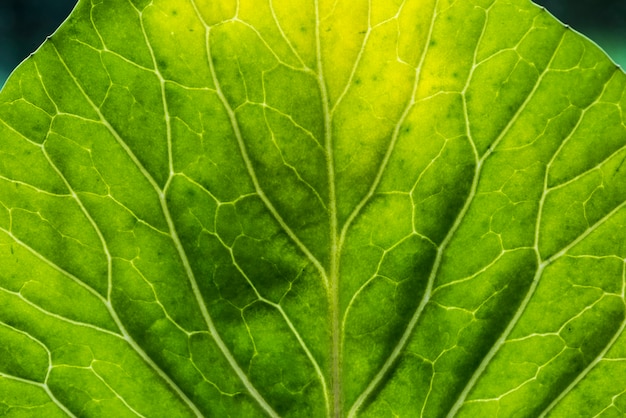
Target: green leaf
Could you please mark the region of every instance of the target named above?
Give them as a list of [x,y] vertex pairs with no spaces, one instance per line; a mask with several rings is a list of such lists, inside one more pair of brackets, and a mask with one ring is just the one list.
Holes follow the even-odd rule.
[[14,72],[0,96],[0,416],[277,417],[512,417],[611,417],[626,414],[626,75],[595,46],[526,0],[407,0],[401,1],[295,0],[81,0],[66,24]]

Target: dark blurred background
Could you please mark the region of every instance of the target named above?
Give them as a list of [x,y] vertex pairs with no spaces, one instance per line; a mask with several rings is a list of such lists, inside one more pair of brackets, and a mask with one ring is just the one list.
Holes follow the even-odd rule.
[[[0,0],[0,86],[4,84],[6,77],[19,63],[42,43],[46,36],[51,34],[70,13],[77,0]],[[536,0],[535,2],[545,7],[558,18],[589,37],[606,50],[612,59],[626,68],[626,0]]]
[[70,13],[78,0],[0,0],[0,87],[4,84],[6,77],[19,63],[38,48],[48,35],[51,35]]
[[608,53],[614,61],[626,69],[626,0],[533,0],[534,2],[543,6],[560,20],[593,40]]

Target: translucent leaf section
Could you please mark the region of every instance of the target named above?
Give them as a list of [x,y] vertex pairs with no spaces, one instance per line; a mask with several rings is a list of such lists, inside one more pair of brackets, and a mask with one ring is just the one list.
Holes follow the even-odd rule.
[[626,75],[590,42],[526,0],[332,0],[106,0],[81,0],[68,21],[15,71],[0,96],[0,415],[60,417],[511,417],[608,417],[626,414]]

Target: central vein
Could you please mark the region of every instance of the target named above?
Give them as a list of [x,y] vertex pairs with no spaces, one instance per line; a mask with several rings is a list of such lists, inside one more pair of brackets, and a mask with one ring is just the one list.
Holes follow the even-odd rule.
[[322,93],[322,100],[324,104],[325,124],[325,138],[327,153],[327,164],[329,187],[330,243],[330,263],[329,286],[329,298],[331,315],[332,331],[332,381],[333,403],[333,417],[341,417],[341,340],[339,294],[339,263],[340,259],[339,232],[337,216],[337,208],[334,165],[333,147],[332,142],[332,125],[326,91],[324,82],[320,74],[320,85]]
[[338,418],[342,416],[341,343],[340,309],[339,302],[339,232],[338,227],[333,145],[332,140],[332,121],[328,93],[325,81],[322,58],[320,28],[320,9],[319,0],[315,0],[317,75],[317,81],[319,86],[324,118],[324,144],[326,152],[327,169],[329,188],[330,245],[330,265],[328,295],[331,320],[331,332],[332,336],[331,351],[331,386],[332,404],[329,413],[331,417]]

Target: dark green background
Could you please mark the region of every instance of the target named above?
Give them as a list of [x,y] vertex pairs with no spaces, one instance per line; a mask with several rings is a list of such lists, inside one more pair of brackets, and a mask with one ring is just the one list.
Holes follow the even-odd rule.
[[[4,83],[6,77],[16,66],[42,43],[46,36],[51,34],[68,15],[77,0],[0,0],[0,86]],[[544,6],[562,21],[595,40],[618,63],[626,68],[626,0],[538,0],[534,1]]]

